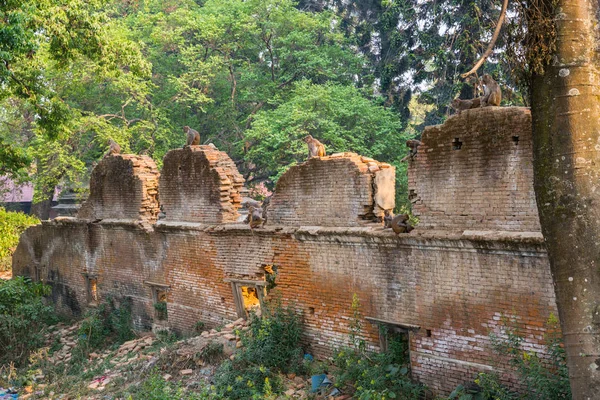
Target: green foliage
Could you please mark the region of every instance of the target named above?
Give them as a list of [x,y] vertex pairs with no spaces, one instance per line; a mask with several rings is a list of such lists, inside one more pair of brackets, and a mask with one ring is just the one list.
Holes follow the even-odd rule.
[[275,180],[292,165],[305,160],[307,156],[306,144],[300,139],[309,134],[325,144],[328,154],[339,152],[350,151],[396,165],[397,176],[402,177],[397,188],[398,205],[407,203],[406,163],[400,163],[400,159],[407,153],[405,142],[412,137],[403,131],[403,125],[397,115],[368,98],[362,91],[351,86],[331,83],[323,84],[314,84],[307,80],[303,80],[294,85],[289,94],[277,97],[272,103],[272,109],[259,111],[255,116],[251,128],[246,134],[246,139],[250,144],[246,159],[256,165],[254,174],[266,176],[275,172],[271,177]]
[[493,373],[480,373],[475,382],[476,386],[468,389],[460,384],[447,399],[452,400],[514,400],[518,399],[533,400],[548,400],[571,399],[571,393],[566,362],[566,354],[562,342],[558,319],[552,314],[547,322],[546,347],[549,358],[542,358],[536,352],[523,350],[522,345],[524,338],[519,332],[518,323],[514,320],[503,319],[504,325],[504,331],[501,337],[494,334],[490,334],[494,350],[501,356],[506,357],[519,376],[520,380],[525,386],[525,393],[519,394],[512,392],[502,385],[497,374]]
[[0,271],[5,271],[11,269],[12,257],[17,245],[21,234],[30,226],[40,222],[37,218],[18,212],[9,212],[0,206]]
[[284,389],[277,373],[299,372],[303,367],[299,343],[301,332],[299,317],[291,306],[285,307],[277,303],[265,310],[263,318],[254,318],[249,330],[241,333],[241,338],[244,345],[231,361],[226,361],[218,370],[215,377],[215,390],[218,395],[230,399],[249,399],[254,398],[261,399],[271,393],[279,393]]
[[490,335],[494,349],[501,355],[508,357],[511,365],[516,369],[527,389],[528,399],[540,400],[545,399],[549,400],[556,399],[571,398],[571,394],[566,361],[566,354],[562,342],[558,319],[552,314],[547,322],[546,347],[549,354],[549,360],[543,359],[536,352],[523,350],[521,345],[525,338],[519,334],[519,330],[515,323],[506,326],[505,331],[506,337],[500,338],[494,335]]
[[388,347],[384,353],[371,353],[366,351],[366,345],[362,335],[362,316],[360,312],[360,304],[358,296],[353,293],[352,310],[353,315],[350,321],[350,346],[338,350],[334,356],[334,363],[337,368],[336,375],[336,386],[341,388],[346,385],[352,385],[356,390],[354,398],[363,400],[382,399],[420,399],[424,394],[424,389],[421,385],[413,383],[409,378],[410,362],[408,355],[408,345],[407,338],[390,332],[385,325],[380,326],[380,332],[386,339]]
[[214,397],[208,395],[206,390],[200,393],[189,393],[179,384],[165,381],[157,371],[154,371],[143,380],[139,386],[132,386],[125,395],[128,400],[138,399],[153,400],[166,400],[179,399],[196,400],[214,398]]
[[125,302],[117,308],[110,298],[108,301],[100,304],[87,312],[82,322],[78,332],[79,338],[77,348],[80,353],[86,355],[95,349],[102,348],[115,343],[119,344],[134,338],[134,333],[132,329],[131,314],[130,304]]
[[42,297],[50,293],[50,287],[39,283],[34,283],[24,277],[16,277],[10,280],[4,281],[0,280],[0,365],[11,362],[19,365],[27,359],[30,351],[40,346],[43,342],[43,329],[46,325],[56,322],[53,307],[45,305]]
[[211,341],[202,349],[199,355],[201,360],[210,364],[216,364],[224,358],[224,353],[223,351],[224,347],[222,343],[214,342]]

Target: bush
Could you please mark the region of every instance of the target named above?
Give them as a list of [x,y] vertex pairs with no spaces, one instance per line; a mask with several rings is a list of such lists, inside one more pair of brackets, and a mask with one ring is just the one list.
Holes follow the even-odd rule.
[[18,243],[20,236],[29,226],[37,224],[40,222],[36,217],[30,216],[20,212],[10,212],[1,207],[0,208],[0,271],[6,271],[11,269],[12,257]]
[[421,385],[414,383],[410,380],[409,373],[410,362],[406,356],[407,343],[399,337],[388,337],[388,351],[381,353],[367,353],[354,348],[346,348],[338,351],[334,357],[334,363],[337,367],[336,386],[341,387],[350,383],[356,390],[354,398],[359,399],[419,399],[424,393],[424,389]]
[[98,348],[105,347],[110,344],[122,343],[135,337],[132,327],[130,304],[125,302],[118,309],[110,298],[107,302],[99,304],[97,307],[88,311],[85,316],[78,331],[79,339],[77,348],[81,353],[86,354],[90,351]]
[[546,347],[550,358],[540,358],[537,353],[524,351],[521,346],[524,339],[519,333],[519,326],[504,319],[505,338],[501,338],[494,334],[490,334],[493,348],[498,354],[508,358],[510,365],[514,367],[520,378],[526,387],[526,392],[522,394],[514,393],[500,383],[499,377],[495,374],[480,373],[475,381],[476,387],[469,389],[459,385],[448,399],[473,400],[514,400],[518,399],[535,400],[548,400],[571,399],[571,393],[566,362],[566,354],[563,346],[557,318],[552,314],[547,322]]
[[241,333],[241,339],[244,345],[231,361],[225,362],[218,370],[215,377],[215,389],[218,395],[228,399],[237,399],[266,398],[283,390],[283,385],[277,374],[292,372],[300,373],[303,367],[302,360],[302,350],[299,346],[301,334],[301,324],[298,316],[292,306],[284,307],[278,302],[271,307],[263,310],[263,318],[253,317],[252,323],[249,330]]
[[394,335],[389,332],[386,325],[380,325],[380,333],[386,337],[388,348],[386,352],[380,353],[371,353],[366,351],[366,344],[362,336],[362,316],[360,312],[360,304],[358,296],[354,293],[352,304],[353,315],[350,321],[350,327],[349,338],[350,346],[339,350],[334,357],[334,363],[337,367],[336,380],[336,386],[352,385],[356,391],[354,395],[356,399],[419,399],[424,395],[424,387],[411,381],[409,376],[410,362],[408,355],[408,341],[400,335]]
[[45,305],[42,297],[50,293],[50,287],[39,283],[33,283],[29,278],[17,277],[10,280],[4,281],[0,280],[0,364],[14,362],[17,366],[26,360],[31,350],[43,345],[43,329],[46,325],[57,322],[53,307]]

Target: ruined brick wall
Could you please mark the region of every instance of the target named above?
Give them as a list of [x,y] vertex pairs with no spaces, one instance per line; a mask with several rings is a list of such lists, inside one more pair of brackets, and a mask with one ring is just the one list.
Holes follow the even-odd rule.
[[541,231],[533,186],[531,118],[529,109],[516,107],[488,107],[479,109],[468,110],[459,115],[452,116],[442,125],[426,127],[423,133],[417,157],[409,164],[409,195],[413,202],[413,213],[419,217],[421,229],[451,230],[455,231],[470,230]]
[[210,145],[203,146],[187,146],[182,149],[171,150],[165,155],[160,183],[161,204],[166,215],[166,220],[209,223],[235,222],[239,215],[237,211],[241,204],[244,180],[229,156]]
[[156,221],[159,210],[158,199],[158,181],[160,173],[151,157],[126,154],[107,156],[96,166],[92,172],[90,180],[90,195],[78,212],[78,217],[89,220],[104,219],[125,219],[142,221],[152,223]]
[[[549,266],[532,199],[525,195],[532,191],[530,157],[529,112],[521,108],[505,109],[490,107],[451,118],[444,126],[426,129],[418,157],[410,165],[410,181],[421,223],[412,233],[397,235],[374,224],[360,226],[365,216],[388,208],[386,193],[394,192],[387,166],[351,154],[313,159],[291,169],[281,179],[269,210],[269,225],[252,231],[244,224],[223,224],[225,204],[235,209],[238,183],[231,164],[224,169],[220,153],[206,145],[172,151],[166,155],[159,192],[168,217],[147,229],[131,221],[108,219],[95,223],[88,220],[64,219],[29,228],[23,235],[13,259],[13,272],[51,283],[54,300],[61,310],[77,314],[89,307],[88,279],[97,279],[100,300],[110,295],[132,304],[135,326],[143,330],[156,322],[152,296],[156,286],[167,292],[168,326],[182,333],[191,332],[199,320],[212,327],[237,319],[235,285],[264,285],[268,268],[276,270],[276,286],[268,296],[279,295],[286,302],[295,304],[305,324],[303,344],[307,351],[318,356],[328,355],[337,347],[347,344],[353,293],[359,295],[362,315],[409,329],[412,375],[439,394],[447,394],[459,384],[474,379],[479,371],[500,371],[503,381],[517,389],[520,385],[505,359],[494,357],[488,333],[502,334],[503,317],[516,319],[525,338],[524,349],[542,353],[546,319],[557,312]],[[371,350],[379,347],[378,327],[362,319],[363,335]],[[463,143],[460,151],[447,147],[456,137]],[[483,129],[492,120],[498,126],[494,133]],[[519,134],[518,144],[511,140]]]
[[380,163],[370,158],[360,156],[354,153],[340,153],[329,156],[312,158],[306,162],[292,167],[278,180],[268,211],[269,223],[296,226],[360,226],[371,220],[376,216],[382,216],[384,209],[394,209],[395,168],[386,163]]
[[[525,338],[525,349],[542,352],[544,323],[551,312],[557,313],[547,258],[541,239],[513,240],[437,239],[420,236],[400,235],[370,228],[287,228],[275,227],[252,231],[239,225],[193,228],[175,224],[159,225],[153,233],[131,225],[86,224],[65,221],[28,229],[19,246],[13,267],[16,273],[32,275],[31,266],[38,265],[40,278],[52,283],[57,304],[77,304],[79,310],[86,308],[85,274],[97,274],[100,299],[109,294],[132,302],[136,327],[147,328],[152,324],[153,312],[151,282],[168,286],[168,325],[180,332],[192,332],[196,323],[202,321],[212,327],[238,318],[230,280],[264,282],[266,265],[277,266],[276,292],[286,301],[295,303],[304,321],[306,351],[319,356],[329,355],[333,348],[347,344],[353,293],[359,294],[363,316],[421,328],[410,334],[410,351],[413,376],[429,386],[437,393],[448,393],[458,384],[474,378],[477,372],[509,368],[505,360],[494,361],[488,336],[490,332],[500,333],[502,315],[517,317]],[[363,335],[372,349],[378,347],[378,327],[363,320]],[[516,377],[507,374],[504,381],[517,387]]]

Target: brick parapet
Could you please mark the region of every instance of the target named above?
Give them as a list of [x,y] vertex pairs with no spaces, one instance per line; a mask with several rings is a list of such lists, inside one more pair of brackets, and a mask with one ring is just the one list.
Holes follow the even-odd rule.
[[90,180],[90,195],[78,212],[77,217],[90,220],[115,219],[126,219],[135,220],[150,224],[154,223],[157,219],[159,210],[158,197],[158,182],[160,174],[156,165],[150,157],[127,154],[109,155],[101,160],[92,172]]
[[314,157],[303,163],[292,167],[282,175],[278,181],[268,209],[269,224],[296,226],[360,226],[373,221],[373,217],[381,217],[385,209],[394,209],[395,181],[395,168],[389,164],[380,162],[354,153],[339,153],[324,157]]
[[432,229],[453,231],[472,230],[528,231],[541,232],[533,185],[531,116],[529,109],[518,107],[487,107],[465,111],[451,117],[442,125],[426,127],[421,138],[423,145],[419,147],[418,154],[409,164],[409,196],[413,204],[413,213],[420,218],[419,229]]
[[245,191],[243,186],[244,180],[231,159],[227,154],[218,150],[213,145],[201,145],[199,146],[187,146],[182,149],[171,150],[165,155],[160,183],[161,204],[166,215],[166,220],[207,223],[223,223],[236,221],[239,216],[237,211],[241,205],[242,197]]

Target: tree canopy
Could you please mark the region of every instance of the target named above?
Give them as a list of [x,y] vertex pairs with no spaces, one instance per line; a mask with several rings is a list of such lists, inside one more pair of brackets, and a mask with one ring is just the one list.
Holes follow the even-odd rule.
[[[466,2],[457,0],[443,3],[387,0],[364,2],[268,0],[143,1],[45,1],[5,2],[0,9],[8,23],[0,27],[0,81],[3,85],[0,105],[0,172],[19,180],[34,180],[37,202],[48,198],[58,184],[82,190],[95,162],[102,157],[112,138],[127,152],[151,155],[159,164],[167,151],[186,143],[181,128],[187,124],[200,132],[202,144],[211,142],[233,158],[250,185],[264,183],[271,186],[286,168],[302,159],[306,151],[300,138],[308,132],[323,142],[330,151],[355,151],[396,165],[398,176],[398,205],[407,204],[405,166],[398,161],[406,154],[405,140],[418,135],[420,125],[441,122],[448,114],[447,104],[454,95],[472,96],[473,86],[459,79],[483,50],[500,7],[493,1]],[[508,81],[516,94],[507,96],[511,103],[523,100],[497,53],[487,67]]]

